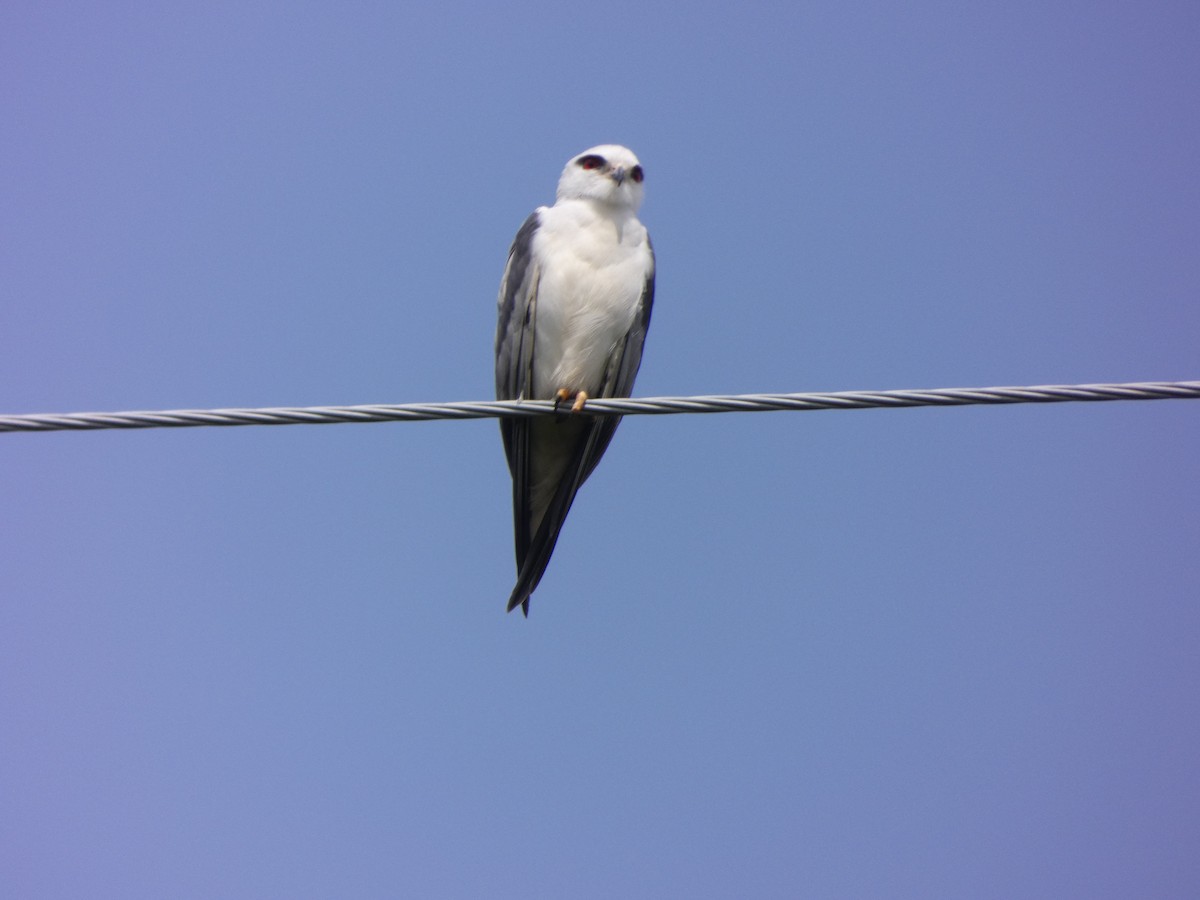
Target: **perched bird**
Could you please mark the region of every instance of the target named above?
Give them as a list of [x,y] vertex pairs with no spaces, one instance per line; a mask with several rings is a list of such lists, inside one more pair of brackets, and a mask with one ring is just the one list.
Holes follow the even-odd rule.
[[554,206],[537,208],[520,228],[510,250],[498,297],[499,314],[495,350],[497,398],[550,400],[568,405],[560,415],[527,419],[501,418],[501,432],[512,478],[517,579],[507,610],[520,606],[527,617],[530,596],[542,577],[576,492],[598,464],[620,421],[617,417],[591,417],[583,411],[588,398],[629,397],[640,363],[654,296],[655,260],[648,233],[636,216],[643,197],[644,171],[635,155],[624,146],[600,145],[571,158],[561,174]]

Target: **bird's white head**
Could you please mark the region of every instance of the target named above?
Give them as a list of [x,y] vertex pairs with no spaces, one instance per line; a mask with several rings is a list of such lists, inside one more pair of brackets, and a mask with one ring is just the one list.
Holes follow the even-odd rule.
[[558,201],[580,199],[592,200],[632,214],[637,212],[644,195],[644,172],[636,156],[627,148],[617,145],[599,145],[582,152],[569,161],[563,171],[558,184],[557,197]]

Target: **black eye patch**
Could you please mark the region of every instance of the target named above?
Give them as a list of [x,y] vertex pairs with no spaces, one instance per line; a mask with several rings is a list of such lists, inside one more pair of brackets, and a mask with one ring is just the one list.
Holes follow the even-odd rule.
[[633,181],[637,183],[642,183],[644,179],[644,171],[640,165],[635,165],[630,171],[630,176]]
[[589,154],[579,158],[576,163],[582,168],[586,170],[598,169],[606,165],[606,160],[601,156],[593,154]]

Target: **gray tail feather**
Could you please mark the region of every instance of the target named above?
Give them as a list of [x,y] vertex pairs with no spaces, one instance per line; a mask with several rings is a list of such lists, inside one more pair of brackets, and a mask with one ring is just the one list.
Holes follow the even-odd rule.
[[510,612],[520,605],[525,616],[528,617],[529,599],[539,583],[548,565],[562,527],[577,490],[577,486],[565,481],[563,487],[572,487],[567,497],[562,496],[566,492],[560,488],[559,494],[548,511],[531,544],[531,551],[526,557],[519,571],[516,584],[510,596],[507,608]]
[[519,605],[527,618],[529,599],[539,583],[548,565],[560,532],[580,486],[596,463],[586,464],[593,457],[598,440],[603,432],[593,424],[586,438],[581,442],[570,469],[573,473],[572,477],[563,479],[529,546],[529,550],[520,565],[516,584],[510,596],[507,608],[509,613]]

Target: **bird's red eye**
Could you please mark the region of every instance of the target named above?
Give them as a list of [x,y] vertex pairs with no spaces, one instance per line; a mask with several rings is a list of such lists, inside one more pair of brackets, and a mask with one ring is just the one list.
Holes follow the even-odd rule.
[[605,161],[603,157],[593,154],[582,156],[577,162],[579,166],[586,170],[590,170],[600,168],[605,165]]
[[642,167],[639,165],[635,165],[630,171],[630,176],[635,183],[642,183],[644,178],[644,173]]

